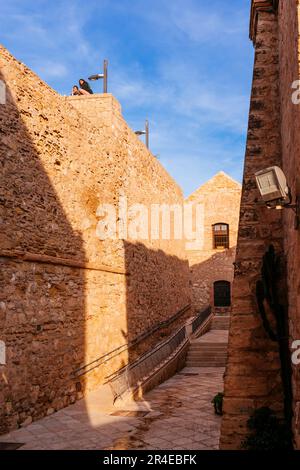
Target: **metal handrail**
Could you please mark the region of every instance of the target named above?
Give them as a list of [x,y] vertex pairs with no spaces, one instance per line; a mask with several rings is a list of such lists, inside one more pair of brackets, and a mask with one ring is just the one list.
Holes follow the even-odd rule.
[[[169,338],[158,345],[152,350],[147,352],[132,363],[127,365],[108,378],[107,382],[111,387],[115,400],[126,392],[135,388],[154,370],[164,363],[167,359],[183,346],[183,345],[188,339],[186,324],[174,334]],[[192,322],[192,332],[194,333],[209,317],[211,313],[211,308],[209,307],[199,313]]]
[[187,303],[187,305],[174,314],[173,316],[166,320],[162,321],[151,327],[135,338],[131,341],[122,345],[95,359],[87,364],[85,364],[74,371],[73,374],[77,376],[83,375],[106,363],[124,351],[128,350],[136,345],[148,337],[159,329],[167,327],[185,313],[189,309],[191,305]]
[[158,347],[141,357],[136,361],[126,366],[113,377],[109,382],[115,398],[116,399],[129,390],[133,388],[146,377],[149,375],[149,372],[154,370],[176,351],[183,343],[187,338],[185,325],[174,335]]
[[211,313],[211,308],[209,305],[205,310],[201,311],[195,319],[193,320],[192,325],[192,331],[193,333],[199,328],[210,315]]

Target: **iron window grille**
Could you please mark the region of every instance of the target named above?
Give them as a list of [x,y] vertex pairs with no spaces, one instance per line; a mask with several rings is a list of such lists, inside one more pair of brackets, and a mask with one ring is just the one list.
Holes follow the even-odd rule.
[[229,224],[219,223],[214,225],[213,226],[213,248],[216,249],[222,249],[229,248]]

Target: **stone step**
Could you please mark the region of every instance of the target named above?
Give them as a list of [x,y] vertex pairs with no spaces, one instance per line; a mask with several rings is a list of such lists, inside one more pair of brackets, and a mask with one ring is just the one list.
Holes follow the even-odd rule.
[[218,346],[207,346],[200,344],[191,344],[190,346],[190,350],[197,351],[227,351],[227,344],[221,344]]
[[223,346],[222,348],[200,348],[191,346],[189,349],[190,351],[201,352],[226,352],[228,350],[227,346]]
[[226,361],[221,361],[199,362],[190,361],[186,362],[186,367],[225,367],[226,365]]
[[215,319],[214,321],[213,319],[212,325],[220,324],[229,325],[230,321],[231,320],[226,321],[228,320],[220,319]]
[[190,360],[186,362],[186,367],[210,367],[221,366],[225,367],[227,362],[227,360],[220,360],[202,361],[198,361]]
[[206,364],[210,364],[214,363],[214,364],[218,363],[222,364],[226,364],[227,360],[227,358],[219,359],[215,359],[211,358],[213,359],[198,360],[190,359],[187,360],[186,364],[192,364],[192,363],[196,366]]
[[211,343],[198,342],[200,343],[192,343],[190,344],[190,348],[200,349],[204,349],[208,350],[213,349],[220,349],[227,348],[227,343],[209,344]]
[[199,356],[190,356],[188,355],[186,359],[188,361],[196,361],[194,362],[201,361],[226,361],[227,357],[228,356],[209,356],[205,357]]
[[227,362],[228,352],[228,335],[227,331],[224,331],[229,319],[229,315],[228,318],[224,317],[220,318],[216,317],[216,329],[212,329],[202,336],[196,339],[193,339],[190,345],[186,360],[186,367],[200,367],[204,368],[215,367],[225,367]]
[[212,325],[212,329],[215,330],[220,330],[220,331],[222,330],[227,331],[229,330],[229,326],[227,325],[223,325],[217,324],[219,325]]
[[216,314],[213,318],[212,320],[214,321],[215,320],[230,320],[230,315],[220,315]]
[[206,351],[210,352],[211,351],[216,351],[218,352],[227,351],[228,348],[226,344],[221,345],[221,346],[216,347],[210,346],[212,347],[199,347],[201,346],[191,344],[189,348],[189,350],[200,351]]
[[187,356],[187,358],[198,358],[202,359],[217,358],[225,358],[227,357],[227,353],[212,353],[197,353],[189,352]]
[[219,321],[229,322],[230,320],[230,315],[215,315],[212,320],[212,322]]
[[230,318],[229,316],[227,317],[215,317],[212,322],[211,329],[214,330],[229,330],[230,322]]
[[212,325],[212,329],[215,330],[229,330],[229,326],[228,324],[217,322],[219,323],[213,324]]
[[212,356],[219,357],[227,357],[228,353],[227,351],[188,351],[188,355],[189,355],[192,357],[214,357]]
[[187,357],[192,358],[198,358],[209,359],[213,357],[220,358],[225,358],[228,356],[227,352],[223,352],[222,354],[214,353],[192,353],[188,352]]
[[191,346],[195,346],[209,348],[221,348],[225,346],[227,346],[228,342],[226,341],[220,341],[217,343],[213,343],[206,341],[204,341],[201,339],[197,341],[191,341]]

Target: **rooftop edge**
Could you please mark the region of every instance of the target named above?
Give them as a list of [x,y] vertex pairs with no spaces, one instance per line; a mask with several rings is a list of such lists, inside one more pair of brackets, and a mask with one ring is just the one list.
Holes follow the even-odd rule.
[[280,0],[251,0],[250,24],[250,30],[249,34],[250,38],[253,42],[255,45],[256,34],[257,24],[257,20],[258,12],[261,11],[271,12],[273,13],[277,12],[279,1]]

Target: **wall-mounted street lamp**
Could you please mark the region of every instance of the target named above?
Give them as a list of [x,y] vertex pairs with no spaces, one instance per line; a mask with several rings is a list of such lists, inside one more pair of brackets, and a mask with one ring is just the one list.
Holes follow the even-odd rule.
[[297,196],[295,203],[292,205],[292,197],[290,189],[287,183],[286,177],[283,171],[277,166],[273,166],[259,171],[255,173],[256,183],[264,202],[269,209],[280,209],[286,208],[294,210],[296,215],[295,220],[295,229],[299,229],[300,215],[300,200]]
[[103,93],[107,93],[107,88],[108,70],[108,60],[105,59],[103,63],[103,73],[96,74],[89,77],[87,78],[91,81],[95,81],[101,79],[103,79]]
[[149,148],[149,122],[147,119],[145,122],[145,130],[141,130],[135,131],[135,134],[138,136],[145,135],[145,144],[148,150]]

